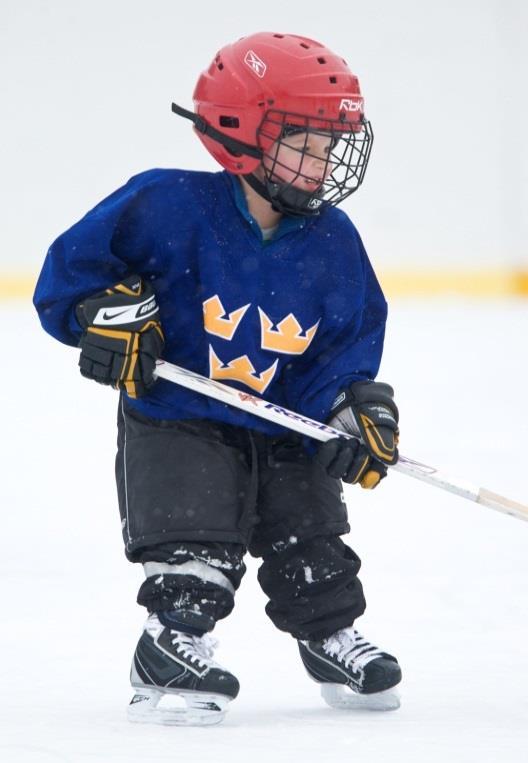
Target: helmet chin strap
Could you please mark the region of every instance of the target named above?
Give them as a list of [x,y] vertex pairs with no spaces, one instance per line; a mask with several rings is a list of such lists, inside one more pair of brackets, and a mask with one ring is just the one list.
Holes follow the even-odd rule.
[[253,174],[248,174],[243,176],[245,180],[256,193],[269,202],[274,210],[288,216],[297,217],[310,217],[317,216],[325,202],[316,195],[296,188],[290,184],[275,182],[269,179],[263,182]]

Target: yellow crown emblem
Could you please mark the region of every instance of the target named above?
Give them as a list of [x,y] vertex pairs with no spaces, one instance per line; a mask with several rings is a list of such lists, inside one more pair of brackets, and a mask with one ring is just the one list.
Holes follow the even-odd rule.
[[218,358],[211,345],[209,349],[210,378],[220,380],[231,380],[240,382],[261,394],[262,394],[269,385],[275,374],[279,360],[278,359],[266,370],[258,374],[247,355],[238,357],[228,363],[224,363]]
[[282,320],[273,329],[273,322],[259,306],[260,323],[261,327],[261,348],[275,352],[296,355],[303,354],[308,348],[314,337],[318,327],[320,320],[305,332],[305,336],[302,336],[303,331],[301,326],[292,312]]
[[232,339],[242,319],[250,304],[244,306],[235,310],[228,315],[225,310],[217,294],[203,302],[204,320],[204,324],[205,330],[209,333],[223,338],[227,340]]

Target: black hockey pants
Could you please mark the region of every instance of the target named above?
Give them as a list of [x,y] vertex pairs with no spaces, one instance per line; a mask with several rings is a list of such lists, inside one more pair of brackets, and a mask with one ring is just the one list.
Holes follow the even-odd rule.
[[126,554],[130,561],[143,563],[147,578],[139,590],[138,602],[152,611],[168,611],[192,632],[205,632],[233,610],[235,592],[245,571],[243,558],[246,550],[263,561],[258,574],[259,583],[269,600],[265,610],[275,625],[298,639],[321,639],[350,624],[366,609],[361,584],[357,577],[361,560],[338,536],[350,531],[339,481],[333,479],[306,453],[299,436],[292,434],[277,438],[243,428],[202,420],[168,421],[149,419],[127,408],[121,399],[118,420],[118,451],[116,461],[116,476]]

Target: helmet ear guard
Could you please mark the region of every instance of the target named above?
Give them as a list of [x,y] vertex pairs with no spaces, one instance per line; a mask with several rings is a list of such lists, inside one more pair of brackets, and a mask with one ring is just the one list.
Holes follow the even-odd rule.
[[[216,129],[197,113],[187,110],[172,102],[172,111],[177,115],[192,121],[195,129],[210,152],[224,167],[235,174],[254,171],[261,164],[262,153],[259,148],[240,141]],[[236,120],[236,117],[220,117],[220,125],[223,120]],[[224,126],[231,126],[224,123]],[[225,166],[228,164],[233,166]]]

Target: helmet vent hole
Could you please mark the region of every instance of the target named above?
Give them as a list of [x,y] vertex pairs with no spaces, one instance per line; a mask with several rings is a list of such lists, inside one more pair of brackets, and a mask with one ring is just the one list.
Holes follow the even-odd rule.
[[317,59],[319,64],[326,64],[326,59],[322,57],[318,57],[318,59]]
[[233,129],[239,128],[239,121],[238,117],[236,117],[221,115],[219,121],[220,126]]
[[335,76],[330,76],[329,79],[330,83],[333,84],[337,84],[337,77]]
[[217,62],[217,66],[220,71],[223,70],[224,66],[223,63],[219,62],[218,64]]
[[300,46],[306,49],[309,49],[310,47],[309,45],[303,42],[299,44],[301,45]]
[[284,37],[284,35],[280,34],[275,34],[272,36],[276,38],[283,39]]

